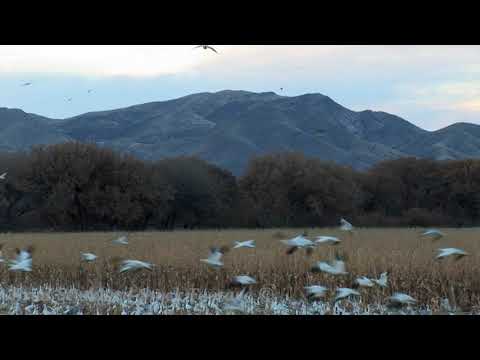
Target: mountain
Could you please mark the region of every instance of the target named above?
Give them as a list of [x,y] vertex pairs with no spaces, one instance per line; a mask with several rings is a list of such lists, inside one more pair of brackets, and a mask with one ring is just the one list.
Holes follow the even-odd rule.
[[196,155],[208,161],[229,169],[236,174],[241,174],[252,156],[277,151],[299,151],[311,156],[333,161],[359,169],[364,169],[382,160],[408,156],[413,156],[437,159],[460,159],[480,156],[480,126],[461,123],[433,132],[426,131],[396,116],[387,113],[370,111],[354,112],[338,104],[328,97],[320,94],[310,94],[294,97],[281,96],[272,92],[262,93],[228,90],[215,93],[200,93],[168,101],[148,103],[110,111],[95,112],[60,120],[46,118],[16,110],[0,109],[0,148],[9,151],[24,149],[39,143],[56,143],[71,139],[82,141],[90,141],[149,160],[182,155]]

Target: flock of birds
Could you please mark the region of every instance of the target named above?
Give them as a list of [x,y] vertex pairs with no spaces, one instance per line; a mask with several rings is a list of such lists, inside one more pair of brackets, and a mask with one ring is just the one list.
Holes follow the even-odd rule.
[[[361,276],[356,278],[351,288],[342,287],[336,288],[336,295],[333,301],[333,305],[341,300],[361,297],[360,288],[368,289],[376,286],[383,288],[388,288],[388,272],[383,272],[378,279]],[[287,247],[286,254],[290,255],[301,249],[305,250],[307,255],[311,254],[315,247],[324,245],[331,246],[337,246],[343,241],[333,236],[319,236],[312,240],[308,239],[305,233],[292,239],[280,240]],[[244,307],[244,296],[250,286],[257,284],[256,280],[248,275],[237,275],[231,281],[229,286],[233,288],[241,288],[240,292],[225,303],[225,311],[241,312]],[[7,263],[10,271],[19,272],[32,272],[32,254],[34,250],[32,246],[21,250],[16,248],[16,258],[8,260],[3,257],[1,243],[0,246],[0,263]],[[337,254],[335,260],[329,263],[320,261],[314,264],[310,270],[314,273],[323,273],[338,277],[348,274],[344,259]],[[215,269],[224,267],[222,258],[231,249],[227,246],[222,247],[211,247],[209,256],[205,259],[199,261]],[[396,292],[388,298],[387,308],[400,309],[406,306],[417,304],[417,300],[405,293]],[[152,271],[154,267],[153,263],[131,259],[121,261],[118,272],[123,273],[139,270],[147,270]],[[306,296],[309,301],[317,301],[326,297],[328,292],[328,288],[318,284],[305,287]],[[449,257],[458,260],[468,255],[464,250],[453,248],[441,248],[436,258],[440,260]],[[256,248],[255,240],[246,241],[237,241],[230,247],[235,250]],[[428,237],[435,241],[440,239],[446,235],[437,229],[429,229],[421,234],[422,237]],[[341,219],[340,229],[353,235],[354,227],[346,219]],[[81,256],[81,260],[88,263],[96,262],[98,256],[92,253],[84,252]],[[114,245],[123,246],[129,244],[128,235],[124,235],[112,241]]]

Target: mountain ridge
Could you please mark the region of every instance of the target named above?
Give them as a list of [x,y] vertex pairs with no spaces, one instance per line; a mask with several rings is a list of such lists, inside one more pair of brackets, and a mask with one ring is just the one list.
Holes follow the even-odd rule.
[[24,112],[19,109],[0,108],[0,150],[7,151],[25,150],[34,145],[59,143],[70,140],[89,141],[149,160],[185,155],[195,155],[230,170],[237,175],[243,173],[250,157],[279,151],[300,151],[309,156],[316,157],[361,169],[367,168],[382,160],[411,156],[438,159],[456,159],[480,156],[480,126],[469,123],[457,123],[435,131],[425,130],[393,114],[374,110],[353,111],[337,103],[330,97],[317,93],[289,97],[270,92],[257,93],[239,90],[225,90],[217,92],[206,92],[187,95],[176,99],[139,104],[117,109],[87,113],[64,119],[52,119]]

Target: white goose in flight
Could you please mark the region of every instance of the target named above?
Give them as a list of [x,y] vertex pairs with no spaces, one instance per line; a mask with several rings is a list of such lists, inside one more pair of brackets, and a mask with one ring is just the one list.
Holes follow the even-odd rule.
[[152,271],[153,269],[153,264],[150,263],[137,260],[126,260],[122,262],[122,266],[119,271],[121,273],[127,272],[128,271],[144,269]]
[[322,244],[329,245],[337,245],[341,243],[341,240],[336,237],[330,236],[318,236],[314,242],[318,245],[324,245]]
[[361,295],[358,291],[348,288],[337,288],[337,293],[335,298],[335,302],[345,299],[349,297],[356,296],[361,296]]
[[307,254],[311,254],[315,245],[315,243],[301,235],[300,235],[296,237],[288,240],[281,240],[281,242],[288,246],[287,252],[285,252],[289,255],[293,254],[296,251],[300,248],[304,248],[307,250]]
[[253,240],[248,240],[246,241],[235,241],[235,245],[234,245],[233,249],[246,248],[255,248],[255,241]]
[[223,256],[228,250],[229,249],[225,247],[221,248],[218,248],[214,247],[210,249],[210,253],[208,258],[206,259],[201,259],[200,261],[205,263],[213,267],[220,268],[218,267],[223,267],[224,264],[221,260]]
[[435,229],[429,229],[427,230],[421,234],[421,237],[429,237],[433,240],[436,241],[444,237],[445,235],[444,233],[439,230]]
[[345,275],[349,273],[346,270],[345,262],[341,260],[336,260],[329,264],[326,262],[318,262],[312,267],[311,271],[314,272],[322,272],[327,273],[331,275]]
[[92,262],[96,260],[97,258],[97,256],[95,254],[91,253],[81,253],[81,257],[83,261],[88,262]]
[[32,270],[32,255],[33,249],[34,248],[30,247],[24,250],[20,250],[16,249],[17,255],[16,259],[10,261],[9,270],[12,271],[31,272]]
[[366,287],[370,288],[374,286],[374,282],[370,279],[364,276],[357,278],[354,283],[356,287]]
[[455,248],[444,248],[436,250],[440,253],[436,256],[436,259],[440,260],[445,258],[448,257],[454,257],[457,261],[464,257],[468,255],[468,253],[461,249]]
[[235,276],[232,280],[231,285],[234,286],[247,286],[256,284],[256,280],[253,278],[247,275],[242,275],[238,276]]
[[122,236],[112,241],[113,244],[122,245],[127,245],[129,244],[128,239],[129,238],[125,235],[126,236]]
[[352,232],[354,227],[353,226],[353,225],[343,218],[340,221],[340,230],[350,232]]
[[398,308],[409,305],[413,305],[417,303],[417,301],[409,295],[403,293],[399,293],[397,292],[387,299],[389,302],[389,307]]
[[328,289],[326,287],[318,285],[314,285],[310,286],[306,286],[305,289],[307,293],[307,298],[310,300],[316,300],[322,298],[324,298]]
[[379,279],[372,279],[373,282],[381,287],[385,288],[389,285],[387,285],[388,279],[388,274],[389,273],[385,272],[381,274]]

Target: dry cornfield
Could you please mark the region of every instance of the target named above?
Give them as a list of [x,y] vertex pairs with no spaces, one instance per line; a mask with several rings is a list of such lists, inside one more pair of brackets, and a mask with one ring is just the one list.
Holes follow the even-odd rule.
[[[45,286],[84,289],[107,288],[113,290],[138,290],[146,288],[163,292],[205,290],[214,292],[226,290],[228,280],[236,275],[248,274],[258,281],[250,293],[286,296],[305,300],[304,286],[317,284],[329,287],[332,296],[337,287],[351,287],[356,276],[378,277],[382,272],[389,272],[389,288],[384,290],[377,288],[362,290],[362,302],[373,304],[381,303],[394,292],[404,292],[414,297],[421,304],[436,310],[442,298],[453,297],[450,288],[454,289],[454,301],[464,309],[480,309],[480,268],[479,263],[480,245],[477,229],[444,229],[446,237],[435,242],[419,236],[422,229],[377,229],[357,229],[353,235],[341,232],[337,229],[308,229],[308,236],[326,235],[339,236],[343,242],[337,246],[319,246],[309,258],[301,249],[289,257],[285,253],[287,247],[278,240],[294,237],[303,231],[297,229],[149,232],[129,233],[129,246],[112,245],[111,240],[121,234],[114,233],[37,233],[7,234],[0,235],[4,258],[13,258],[16,247],[34,246],[32,273],[9,273],[7,266],[0,264],[1,286]],[[212,269],[198,260],[207,257],[210,246],[232,245],[235,240],[250,240],[256,240],[256,249],[234,249],[224,256],[224,269]],[[323,274],[315,274],[309,271],[314,262],[332,260],[338,251],[345,255],[348,275],[339,277]],[[125,258],[143,260],[156,264],[153,272],[143,271],[136,273],[118,274],[113,261],[117,258]],[[457,247],[466,250],[470,255],[458,261],[447,259],[440,262],[435,260],[436,248]],[[92,252],[99,256],[97,261],[91,264],[81,263],[80,252]]]

